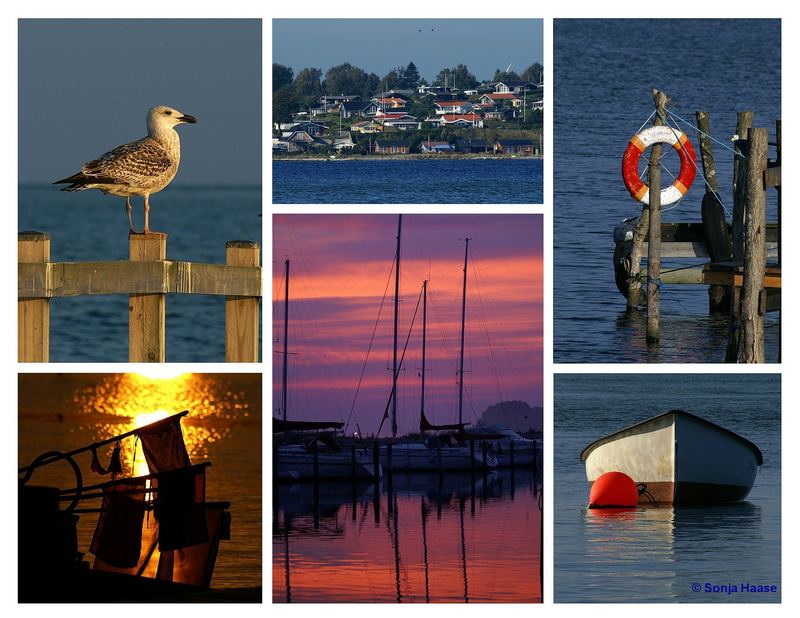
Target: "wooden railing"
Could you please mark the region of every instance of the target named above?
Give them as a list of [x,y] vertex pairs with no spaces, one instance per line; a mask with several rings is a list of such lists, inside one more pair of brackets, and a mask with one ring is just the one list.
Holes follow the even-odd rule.
[[18,361],[23,362],[49,362],[50,298],[92,295],[129,294],[129,362],[165,362],[165,314],[167,294],[226,295],[226,362],[259,362],[259,307],[262,290],[259,244],[249,241],[231,241],[226,244],[226,264],[207,264],[166,260],[166,233],[130,234],[130,260],[99,262],[50,262],[50,235],[42,232],[20,232],[18,240]]

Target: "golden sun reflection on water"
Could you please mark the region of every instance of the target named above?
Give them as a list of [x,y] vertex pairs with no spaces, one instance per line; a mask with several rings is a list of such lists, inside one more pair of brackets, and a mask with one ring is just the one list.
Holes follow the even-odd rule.
[[[232,422],[249,416],[249,404],[243,392],[229,389],[212,375],[183,373],[172,375],[162,373],[149,375],[137,374],[110,374],[76,391],[73,400],[78,412],[82,430],[89,430],[100,441],[144,426],[185,410],[190,412],[181,422],[186,447],[192,462],[196,464],[208,458],[208,446],[226,438],[230,432]],[[122,441],[123,474],[143,475],[148,473],[141,447],[135,439],[129,438]],[[113,445],[97,450],[102,464],[106,464]]]

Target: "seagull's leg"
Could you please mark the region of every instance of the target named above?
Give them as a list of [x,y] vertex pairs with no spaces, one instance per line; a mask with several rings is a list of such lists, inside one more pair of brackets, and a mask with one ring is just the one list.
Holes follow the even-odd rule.
[[144,196],[145,219],[144,220],[144,234],[150,234],[149,223],[149,212],[150,208],[149,203],[149,195],[147,192]]
[[130,198],[129,195],[126,199],[126,207],[127,215],[129,222],[129,233],[137,233],[132,223],[132,206],[130,202]]

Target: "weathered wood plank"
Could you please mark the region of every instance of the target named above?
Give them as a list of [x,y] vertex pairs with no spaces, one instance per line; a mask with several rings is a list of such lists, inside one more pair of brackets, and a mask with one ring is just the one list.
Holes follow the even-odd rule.
[[[28,296],[20,296],[18,302],[18,362],[49,362],[50,310],[50,301],[45,298],[39,298]],[[18,235],[18,263],[26,262],[39,263],[43,266],[50,260],[50,234],[38,232],[23,232]]]
[[260,297],[262,286],[260,267],[247,267],[165,260],[161,262],[139,262],[121,261],[68,263],[19,263],[18,268],[18,298],[50,298],[89,295],[167,293]]
[[[166,321],[165,316],[166,298],[163,293],[137,294],[129,295],[129,362],[166,362],[165,345],[165,331]],[[130,261],[135,262],[153,262],[157,266],[164,268],[162,263],[166,257],[166,234],[160,233],[131,234],[129,238],[130,242]]]
[[[662,244],[661,254],[662,258],[698,258],[709,259],[709,255],[705,243],[697,241],[693,242],[669,242]],[[767,242],[766,247],[769,254],[774,254],[777,250],[778,246],[776,242]],[[644,249],[647,250],[647,243],[644,243]]]
[[[259,362],[259,298],[230,295],[226,301],[226,362]],[[258,267],[260,263],[260,248],[257,243],[248,241],[231,241],[226,244],[226,265],[233,267]]]

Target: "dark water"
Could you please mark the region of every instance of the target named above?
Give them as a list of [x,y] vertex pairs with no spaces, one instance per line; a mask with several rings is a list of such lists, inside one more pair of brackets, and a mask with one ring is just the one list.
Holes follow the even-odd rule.
[[[190,410],[181,423],[188,453],[193,463],[213,462],[206,474],[206,500],[231,502],[232,539],[221,541],[211,588],[259,588],[262,584],[261,428],[262,424],[261,374],[181,374],[169,379],[153,379],[137,374],[21,374],[19,380],[19,465],[26,465],[43,452],[54,450],[67,451],[126,432],[182,410]],[[53,464],[36,471],[29,483],[67,488],[76,486],[74,476],[67,464]],[[134,461],[132,437],[122,441],[122,462],[124,476],[138,476],[149,473],[139,445]],[[82,514],[78,523],[78,551],[87,552],[97,521],[97,514]],[[82,472],[84,486],[108,480],[89,472],[90,453],[74,457]],[[111,446],[98,448],[99,461],[106,463],[111,453]],[[81,502],[81,508],[100,507],[99,502]],[[84,559],[91,562],[94,557],[87,553]]]
[[[555,456],[554,580],[555,602],[779,602],[781,594],[781,452],[780,377],[775,375],[617,375],[563,375],[555,375]],[[746,502],[718,506],[642,508],[621,512],[586,510],[589,488],[579,452],[593,440],[672,408],[681,408],[728,428],[757,444],[765,458]],[[777,585],[777,593],[735,593],[693,592],[691,584],[739,585],[743,582],[758,585]]]
[[[170,187],[151,198],[151,230],[168,233],[167,259],[209,263],[225,263],[225,243],[231,240],[262,241],[261,192],[259,188],[194,188]],[[51,233],[51,261],[94,261],[127,260],[129,254],[128,227],[123,198],[104,195],[97,191],[65,193],[54,187],[23,187],[19,191],[19,230],[36,230]],[[126,362],[128,357],[128,296],[90,296],[53,299],[51,303],[51,362]],[[169,295],[166,306],[166,352],[168,361],[195,362],[223,362],[225,351],[225,297],[190,295]],[[143,225],[142,198],[134,198],[134,226],[140,230]]]
[[439,486],[436,475],[395,475],[391,494],[385,477],[377,494],[374,486],[322,485],[315,505],[312,485],[280,486],[273,516],[273,602],[382,602],[386,603],[467,602],[541,602],[540,571],[541,477],[534,481],[532,472],[517,470],[513,482],[509,471],[491,473],[472,485],[469,474],[447,475]]
[[450,160],[383,160],[327,161],[323,160],[273,161],[273,203],[443,203],[450,204],[467,203],[532,203],[539,204],[543,202],[543,163],[541,159],[454,159]]
[[[676,285],[661,288],[661,345],[649,351],[644,343],[644,313],[632,319],[625,316],[625,300],[615,288],[612,262],[614,226],[624,219],[637,216],[638,210],[622,182],[620,168],[625,145],[654,109],[650,89],[657,86],[675,100],[670,110],[691,122],[697,109],[710,112],[711,135],[728,145],[736,127],[736,111],[755,111],[755,126],[768,127],[773,142],[776,119],[780,117],[781,33],[778,20],[554,20],[554,229],[554,358],[556,362],[724,362],[727,320],[708,317],[706,286]],[[699,174],[688,194],[678,207],[663,214],[663,221],[700,221],[700,206],[705,187]],[[733,154],[716,142],[714,146],[722,200],[730,213]],[[777,361],[777,314],[769,314],[765,320],[766,360]],[[700,264],[701,260],[662,260],[662,272],[673,267]],[[775,191],[768,192],[768,219],[775,220]],[[677,169],[677,156],[671,153],[664,161],[674,174]],[[696,132],[686,130],[698,150]],[[643,41],[653,42],[652,52]]]

